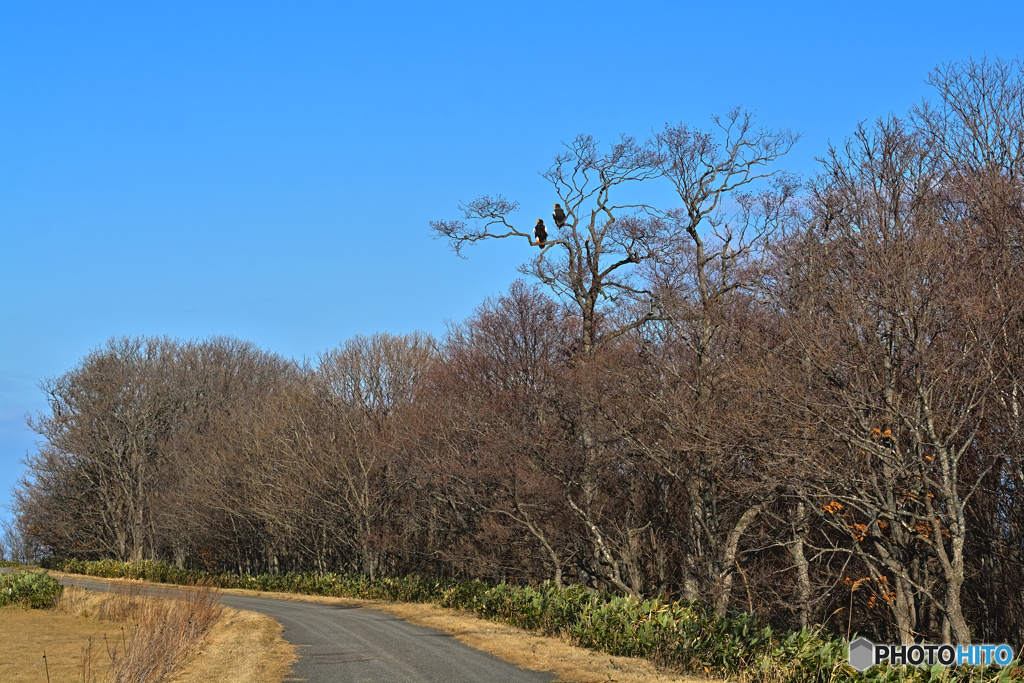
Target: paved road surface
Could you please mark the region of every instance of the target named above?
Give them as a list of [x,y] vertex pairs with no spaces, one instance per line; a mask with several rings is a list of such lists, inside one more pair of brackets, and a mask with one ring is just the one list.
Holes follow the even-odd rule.
[[[252,597],[224,594],[221,600],[230,607],[264,613],[283,624],[283,637],[298,648],[299,659],[293,666],[293,678],[315,683],[552,683],[555,676],[520,669],[491,655],[465,646],[453,637],[440,631],[410,624],[385,613],[374,610],[261,597]],[[78,577],[68,577],[61,580],[64,585],[75,585],[94,590],[110,590],[111,584]]]

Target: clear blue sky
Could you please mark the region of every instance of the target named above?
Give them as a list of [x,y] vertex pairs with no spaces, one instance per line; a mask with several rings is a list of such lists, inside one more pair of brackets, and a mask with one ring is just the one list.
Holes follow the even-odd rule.
[[504,241],[470,250],[468,261],[459,260],[429,234],[428,220],[458,216],[457,202],[498,191],[523,202],[525,224],[548,215],[553,200],[536,171],[545,169],[562,142],[583,131],[608,141],[622,132],[643,137],[671,120],[708,126],[710,115],[741,103],[757,111],[761,122],[804,132],[786,167],[809,176],[830,140],[841,141],[859,121],[903,110],[929,92],[923,78],[936,63],[976,56],[1019,57],[1024,13],[1021,2],[632,2],[399,3],[227,2],[108,3],[3,1],[0,23],[0,504],[5,503],[35,437],[24,427],[24,415],[45,407],[37,381],[66,371],[90,350],[114,335],[238,336],[289,357],[312,356],[358,333],[444,330],[444,320],[462,320],[484,297],[505,290],[530,247]]

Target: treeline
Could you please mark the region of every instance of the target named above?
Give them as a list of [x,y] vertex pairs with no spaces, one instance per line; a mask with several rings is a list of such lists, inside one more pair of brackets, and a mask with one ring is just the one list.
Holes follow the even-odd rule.
[[[546,174],[568,217],[523,269],[540,284],[518,282],[437,340],[418,334],[357,337],[299,364],[238,340],[113,339],[62,376],[43,382],[51,408],[30,423],[44,439],[14,497],[19,532],[37,554],[70,558],[168,561],[184,568],[244,573],[341,572],[576,584],[638,597],[663,596],[703,601],[717,614],[746,609],[787,627],[820,624],[836,634],[856,631],[878,640],[1024,643],[1024,458],[1021,454],[1024,252],[1024,78],[1019,61],[948,64],[930,74],[937,100],[859,128],[823,160],[820,174],[805,184],[775,168],[797,137],[756,127],[752,115],[734,110],[711,132],[672,125],[642,143],[627,137],[604,152],[589,136],[572,141]],[[497,195],[468,203],[465,219],[432,224],[456,249],[490,238],[532,238],[511,221],[517,204]],[[663,182],[680,196],[675,209],[638,204],[629,187]]]

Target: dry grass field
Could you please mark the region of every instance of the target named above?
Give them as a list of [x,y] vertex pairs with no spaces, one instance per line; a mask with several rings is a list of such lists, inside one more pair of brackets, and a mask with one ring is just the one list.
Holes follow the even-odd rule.
[[[0,607],[0,680],[10,683],[46,683],[48,670],[51,683],[81,680],[82,655],[90,640],[102,647],[105,636],[108,642],[119,642],[122,637],[121,625],[99,621],[96,617],[96,602],[91,595],[88,602],[82,599],[78,613],[61,610],[27,610],[17,606]],[[94,669],[98,681],[105,677],[109,669],[109,659],[106,667],[99,661]]]

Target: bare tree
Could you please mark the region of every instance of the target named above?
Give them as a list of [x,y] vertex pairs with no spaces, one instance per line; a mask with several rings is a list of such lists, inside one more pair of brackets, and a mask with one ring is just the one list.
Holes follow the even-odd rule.
[[[286,457],[292,461],[291,478],[298,477],[318,492],[314,503],[332,518],[324,521],[339,533],[318,540],[339,550],[339,558],[356,571],[375,577],[384,554],[383,531],[395,511],[396,502],[394,473],[396,452],[403,447],[400,420],[414,403],[422,380],[436,358],[433,339],[421,334],[399,335],[377,334],[372,337],[355,337],[336,349],[321,355],[309,376],[310,404],[292,419],[301,438],[285,447]],[[322,558],[325,547],[318,547],[317,554]]]
[[1017,585],[1024,577],[1019,570],[1024,564],[1020,491],[1024,490],[1024,471],[1020,455],[1024,439],[1020,400],[1024,384],[1020,360],[1024,347],[1024,332],[1014,311],[1019,304],[1024,247],[1024,65],[1020,60],[982,59],[944,64],[933,70],[927,79],[939,95],[935,103],[923,102],[910,111],[915,126],[936,141],[935,149],[946,178],[944,188],[945,220],[965,227],[963,248],[970,257],[969,269],[979,286],[987,292],[985,304],[1004,323],[991,340],[996,357],[989,369],[995,386],[986,413],[987,433],[977,439],[1000,458],[976,496],[972,518],[976,531],[967,539],[969,558],[966,573],[975,577],[965,588],[964,600],[979,613],[972,625],[980,638],[993,638],[996,633],[1018,642],[1024,637],[1024,604],[1015,590],[1007,600],[992,600],[991,596],[1002,591],[997,586]]
[[965,545],[969,532],[969,509],[982,481],[997,461],[978,447],[995,383],[993,368],[998,335],[1010,312],[986,304],[992,293],[970,268],[973,257],[964,224],[946,219],[942,189],[946,180],[934,151],[935,139],[913,131],[896,118],[859,130],[843,151],[833,150],[814,193],[820,220],[814,240],[807,240],[813,254],[792,267],[804,273],[800,301],[789,300],[801,361],[810,364],[819,420],[818,452],[809,452],[807,478],[817,489],[824,522],[841,533],[874,582],[888,582],[891,590],[882,592],[905,643],[911,641],[926,613],[940,617],[943,638],[965,644],[971,638],[960,600],[965,577]]
[[[169,359],[177,351],[174,343],[166,339],[111,339],[104,348],[91,353],[75,370],[42,383],[50,404],[50,413],[29,421],[30,427],[46,439],[46,446],[26,463],[36,476],[35,486],[51,481],[56,495],[93,498],[92,505],[72,508],[92,519],[83,537],[74,541],[114,554],[121,559],[140,559],[152,551],[154,540],[152,529],[154,501],[160,494],[165,454],[158,445],[173,423],[181,407],[165,389]],[[72,471],[79,482],[73,483],[60,471]],[[27,497],[33,484],[22,482]]]
[[[625,187],[660,175],[653,152],[632,138],[624,137],[606,153],[600,153],[598,142],[591,137],[581,135],[571,142],[543,175],[565,207],[567,220],[559,236],[550,236],[543,251],[521,271],[536,277],[556,294],[572,302],[581,322],[579,352],[587,358],[603,344],[655,317],[649,313],[607,329],[601,329],[602,313],[620,298],[642,296],[648,294],[630,276],[631,267],[650,256],[656,225],[642,217],[643,206],[615,198]],[[513,226],[511,216],[520,205],[500,195],[480,197],[463,206],[465,220],[431,222],[434,233],[449,240],[454,251],[459,254],[466,245],[485,240],[515,237],[524,238],[532,245],[536,245],[529,231]]]
[[538,575],[535,558],[539,552],[546,572],[561,587],[563,573],[575,551],[568,539],[573,523],[562,499],[561,484],[542,467],[551,449],[559,449],[564,438],[553,407],[568,369],[566,365],[573,324],[565,325],[559,305],[534,287],[517,280],[507,294],[485,301],[464,324],[451,326],[444,342],[442,360],[431,378],[429,399],[421,411],[420,460],[430,478],[432,495],[452,511],[451,525],[463,529],[465,546],[456,552],[479,556],[481,562],[522,578]]

